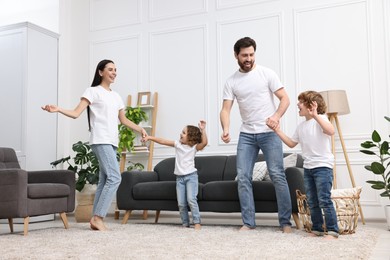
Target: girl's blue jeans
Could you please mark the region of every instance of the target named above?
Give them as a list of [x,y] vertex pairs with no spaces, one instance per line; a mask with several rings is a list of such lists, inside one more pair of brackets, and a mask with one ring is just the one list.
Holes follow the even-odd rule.
[[193,173],[181,176],[176,176],[176,190],[179,210],[183,226],[190,226],[188,207],[190,208],[194,224],[200,224],[201,222],[200,214],[198,205],[197,201],[198,189],[198,176],[196,171]]

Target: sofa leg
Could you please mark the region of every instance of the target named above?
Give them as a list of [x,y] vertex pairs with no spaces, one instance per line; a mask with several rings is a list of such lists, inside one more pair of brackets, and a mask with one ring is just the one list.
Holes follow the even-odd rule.
[[13,225],[13,218],[8,218],[8,223],[10,228],[10,232],[13,233],[14,232]]
[[144,210],[143,213],[143,218],[145,221],[148,217],[148,210]]
[[131,210],[127,210],[124,215],[122,222],[122,224],[126,224],[130,216],[132,211]]
[[298,213],[292,213],[293,218],[296,225],[296,227],[298,230],[302,228],[301,227],[299,216]]
[[157,210],[156,213],[155,219],[155,223],[158,223],[159,218],[160,214],[160,210]]
[[24,235],[25,237],[28,233],[29,218],[29,216],[28,216],[24,218]]
[[61,212],[63,213],[60,213],[60,216],[66,230],[67,229],[69,228],[67,217],[65,212]]

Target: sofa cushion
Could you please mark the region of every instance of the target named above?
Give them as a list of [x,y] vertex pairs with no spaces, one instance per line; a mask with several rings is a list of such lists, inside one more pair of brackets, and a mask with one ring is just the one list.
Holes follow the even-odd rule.
[[69,186],[65,184],[55,183],[44,183],[36,184],[38,183],[34,183],[32,184],[28,184],[27,187],[28,191],[27,197],[28,195],[28,198],[36,199],[41,198],[51,198],[68,197],[70,194],[70,188]]
[[137,200],[154,200],[158,199],[165,200],[176,200],[176,181],[159,181],[157,182],[150,182],[138,183],[133,186],[133,198]]
[[219,181],[223,180],[223,175],[227,158],[226,156],[208,156],[200,157],[202,156],[198,157],[195,157],[195,168],[197,169],[199,178],[199,183],[207,183],[211,181]]

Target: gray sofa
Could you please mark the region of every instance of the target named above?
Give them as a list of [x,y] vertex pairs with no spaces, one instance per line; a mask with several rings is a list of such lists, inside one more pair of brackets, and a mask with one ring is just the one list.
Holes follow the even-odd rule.
[[[118,209],[127,211],[122,222],[126,224],[132,210],[157,210],[155,223],[157,222],[161,210],[172,211],[178,211],[176,195],[176,185],[174,171],[174,166],[175,158],[167,158],[158,163],[155,167],[153,171],[126,171],[122,173],[122,180],[117,192],[117,203]],[[237,188],[236,173],[236,155],[228,156],[200,156],[195,158],[195,166],[198,170],[199,182],[198,204],[201,212],[240,212],[240,207]],[[253,188],[256,212],[261,213],[277,212],[277,206],[275,190],[271,181],[253,181]],[[300,227],[296,197],[296,189],[304,191],[303,174],[303,162],[302,157],[298,155],[296,166],[285,169],[291,197],[293,217],[297,228],[301,228]],[[263,155],[259,154],[258,161],[264,161]],[[284,156],[290,155],[286,152]]]

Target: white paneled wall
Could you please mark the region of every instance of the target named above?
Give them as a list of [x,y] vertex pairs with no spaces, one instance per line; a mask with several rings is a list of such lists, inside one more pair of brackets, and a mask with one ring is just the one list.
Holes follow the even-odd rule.
[[[68,86],[69,100],[65,99],[63,105],[72,107],[86,88],[85,81],[90,84],[97,62],[105,58],[114,60],[118,69],[118,75],[114,87],[125,100],[127,95],[143,91],[159,92],[159,109],[157,121],[156,135],[171,139],[177,139],[180,132],[186,124],[197,124],[199,119],[206,119],[210,144],[199,154],[235,154],[240,118],[237,107],[232,112],[232,142],[228,145],[220,141],[221,129],[219,119],[224,81],[238,68],[233,52],[233,45],[239,37],[250,36],[258,42],[257,63],[271,68],[278,73],[291,99],[291,104],[283,119],[283,129],[291,136],[300,120],[296,105],[298,93],[308,90],[346,89],[352,113],[339,117],[356,183],[364,187],[361,199],[365,216],[369,218],[385,218],[382,206],[385,202],[364,182],[374,177],[363,168],[371,159],[360,153],[360,143],[369,138],[374,128],[387,135],[390,128],[382,116],[390,115],[389,94],[390,76],[390,5],[389,0],[218,0],[160,0],[71,0],[71,4],[59,5],[69,10],[60,19],[60,28],[66,28],[68,33],[60,41],[63,50],[68,50],[69,67],[77,66],[77,73],[69,69],[59,75],[73,83]],[[338,188],[352,187],[339,140],[336,134],[336,153]],[[77,136],[87,136],[85,124],[60,118],[70,131],[70,144],[63,143],[58,147],[69,147]],[[173,155],[174,149],[156,145],[154,163]],[[65,92],[60,81],[60,93]]]

